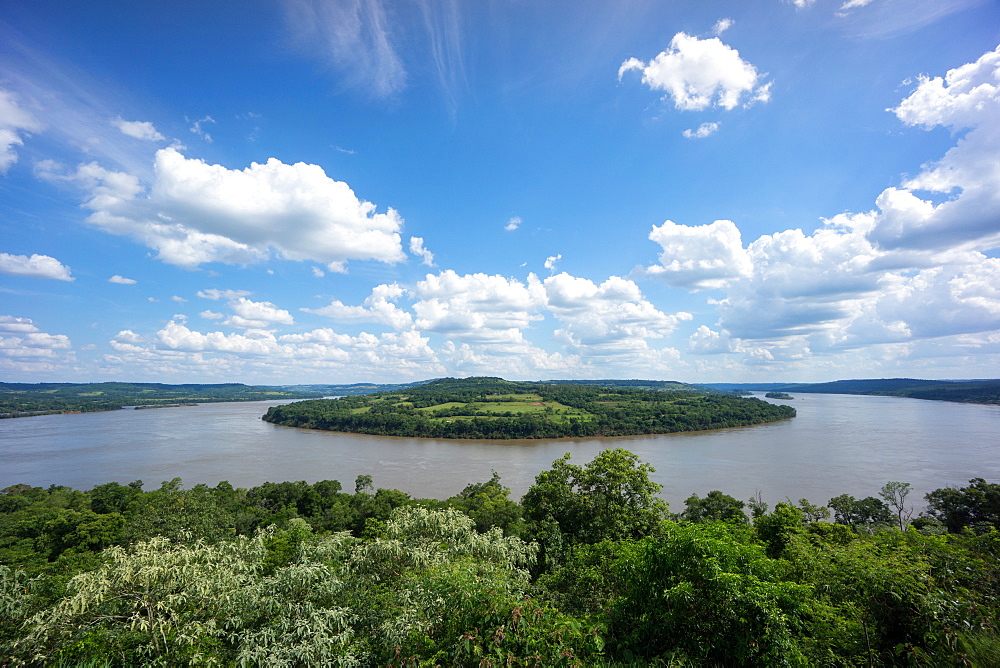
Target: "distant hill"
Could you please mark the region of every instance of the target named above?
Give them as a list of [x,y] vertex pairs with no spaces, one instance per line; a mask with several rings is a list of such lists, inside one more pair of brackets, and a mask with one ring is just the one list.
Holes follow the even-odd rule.
[[314,392],[298,392],[270,386],[250,386],[238,383],[218,384],[178,384],[107,382],[82,384],[64,383],[0,383],[0,417],[15,417],[68,412],[89,412],[115,410],[128,406],[152,407],[177,404],[310,398],[324,395]]
[[789,393],[809,393],[893,396],[922,399],[972,403],[1000,404],[1000,380],[945,381],[901,378],[889,379],[859,379],[810,384],[800,383],[714,383],[707,386],[722,390],[779,391]]

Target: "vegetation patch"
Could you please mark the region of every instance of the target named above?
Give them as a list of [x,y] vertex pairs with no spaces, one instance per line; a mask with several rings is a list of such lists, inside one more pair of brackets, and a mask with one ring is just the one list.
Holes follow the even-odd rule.
[[443,379],[403,390],[368,395],[299,402],[270,408],[262,419],[279,425],[366,434],[438,438],[506,439],[636,435],[705,430],[758,424],[794,417],[794,408],[704,390],[666,390],[629,387],[616,388],[560,383],[517,383],[490,377],[461,379]]
[[248,401],[307,398],[321,395],[272,387],[250,386],[236,383],[224,384],[190,384],[172,385],[156,383],[133,383],[109,382],[84,384],[62,383],[0,383],[0,418],[19,417],[57,413],[117,410],[127,406],[161,407],[211,402]]

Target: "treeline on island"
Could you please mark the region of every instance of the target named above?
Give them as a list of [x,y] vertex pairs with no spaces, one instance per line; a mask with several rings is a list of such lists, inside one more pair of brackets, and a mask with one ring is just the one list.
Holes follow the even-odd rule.
[[744,502],[717,490],[688,498],[683,509],[671,513],[648,476],[654,469],[619,448],[578,466],[568,454],[540,473],[519,504],[496,474],[445,500],[413,499],[401,491],[375,488],[371,476],[359,475],[351,493],[337,481],[268,483],[242,490],[225,483],[183,489],[178,478],[146,492],[141,482],[103,484],[88,491],[15,485],[0,491],[0,665],[203,665],[569,666],[662,665],[996,666],[1000,655],[1000,485],[973,478],[967,487],[938,489],[926,495],[927,510],[914,518],[908,483],[891,482],[864,500],[841,494],[820,507],[804,499],[767,506],[758,497]]
[[0,418],[71,412],[89,412],[115,410],[128,406],[150,407],[209,402],[253,401],[302,398],[323,396],[315,392],[302,392],[267,386],[249,386],[239,383],[217,384],[179,384],[106,382],[81,384],[65,383],[0,383]]
[[298,402],[270,408],[262,419],[286,426],[378,435],[443,438],[516,439],[654,434],[704,430],[758,424],[794,417],[794,408],[722,393],[641,389],[576,384],[511,382],[497,378],[445,379],[402,390],[368,395]]

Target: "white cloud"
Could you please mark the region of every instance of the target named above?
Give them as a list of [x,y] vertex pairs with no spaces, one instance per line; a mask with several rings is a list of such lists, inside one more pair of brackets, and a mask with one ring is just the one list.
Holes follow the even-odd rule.
[[648,238],[663,247],[659,257],[659,264],[645,268],[647,275],[657,277],[671,285],[696,290],[723,288],[735,280],[748,277],[752,271],[752,263],[743,246],[739,229],[732,221],[720,220],[709,225],[697,226],[680,225],[668,220],[658,227],[653,227]]
[[694,333],[689,338],[689,352],[700,355],[717,354],[733,352],[734,348],[730,340],[728,331],[717,332],[704,325],[700,325]]
[[190,132],[200,137],[208,143],[213,143],[213,137],[205,131],[201,125],[209,123],[213,124],[217,122],[210,116],[206,116],[193,122],[192,126],[189,128]]
[[171,297],[172,301],[180,303],[186,303],[188,300],[180,296],[175,295]]
[[325,276],[325,272],[319,267],[313,266],[311,269],[313,276],[317,278],[322,278]]
[[424,240],[420,237],[411,237],[409,243],[409,249],[412,254],[422,259],[422,264],[431,267],[435,266],[433,253],[424,247]]
[[9,332],[22,333],[37,332],[38,328],[33,323],[32,319],[16,317],[8,315],[0,315],[0,332]]
[[46,255],[33,254],[29,256],[0,253],[0,273],[12,275],[68,281],[76,280],[70,274],[70,268],[64,265],[54,258]]
[[211,288],[212,289],[200,290],[196,293],[198,297],[215,301],[220,300],[232,300],[251,295],[251,291],[241,290],[222,290]]
[[362,306],[348,306],[337,300],[332,301],[330,305],[316,309],[302,308],[303,311],[328,317],[335,320],[348,321],[354,320],[380,323],[390,326],[399,331],[411,329],[413,325],[413,319],[410,314],[397,306],[394,302],[404,295],[405,291],[395,283],[390,285],[380,285],[374,288],[370,296],[365,299]]
[[224,314],[212,311],[207,309],[200,312],[199,316],[205,319],[216,320],[224,318]]
[[693,290],[711,284],[725,291],[723,299],[711,300],[720,315],[714,329],[703,325],[689,338],[689,350],[696,354],[727,353],[742,356],[743,363],[814,371],[819,364],[862,364],[878,373],[892,373],[901,364],[931,364],[922,357],[960,356],[966,360],[996,352],[993,337],[1000,328],[1000,259],[989,256],[1000,244],[1000,174],[994,157],[1000,153],[1000,48],[939,78],[924,77],[893,112],[907,125],[950,128],[958,137],[955,146],[900,186],[887,189],[877,197],[873,211],[835,216],[810,235],[794,229],[760,237],[742,250],[738,230],[729,222],[696,229],[669,223],[649,236],[663,247],[660,262],[645,272]]
[[118,275],[112,275],[108,280],[109,284],[110,283],[125,285],[132,285],[138,282],[134,279],[128,278]]
[[157,130],[151,122],[143,121],[126,121],[119,117],[112,120],[111,124],[127,136],[147,141],[165,141],[165,137]]
[[872,3],[875,0],[849,0],[840,7],[841,11],[851,10],[852,9],[864,7]]
[[731,27],[735,22],[731,19],[727,18],[723,18],[716,22],[716,23],[713,27],[713,34],[720,35]]
[[391,208],[385,213],[376,213],[374,204],[358,199],[347,184],[330,179],[319,166],[302,163],[287,165],[273,158],[262,164],[255,163],[243,170],[232,170],[185,157],[174,146],[156,152],[154,182],[147,193],[133,175],[108,171],[93,163],[81,166],[74,177],[88,188],[91,196],[83,205],[93,211],[87,221],[109,232],[130,236],[158,251],[158,258],[189,269],[208,262],[243,264],[262,260],[274,252],[283,259],[324,262],[330,271],[343,271],[348,260],[372,260],[394,264],[405,259],[400,240],[401,217]]
[[561,253],[556,255],[547,257],[543,264],[544,268],[550,271],[550,272],[554,272],[556,269],[557,262],[562,259]]
[[513,231],[519,228],[522,223],[522,219],[518,216],[515,216],[510,218],[504,228],[507,231]]
[[236,315],[243,319],[270,324],[278,324],[291,325],[295,323],[289,311],[276,307],[272,302],[255,302],[244,297],[240,297],[230,301],[228,305]]
[[769,84],[761,85],[761,77],[754,66],[740,58],[739,52],[715,37],[703,40],[682,32],[675,35],[668,48],[647,63],[635,58],[627,59],[618,70],[619,79],[629,70],[639,70],[642,74],[642,81],[652,89],[665,91],[672,99],[676,108],[683,110],[702,110],[713,105],[729,110],[739,105],[743,99],[748,98],[748,102],[769,100]]
[[23,135],[42,130],[42,124],[29,112],[21,107],[15,94],[9,91],[0,89],[0,173],[4,173],[19,159],[14,147],[23,145]]
[[424,280],[417,283],[413,292],[419,301],[414,304],[416,330],[439,333],[457,341],[506,345],[523,343],[522,330],[528,328],[530,324],[544,318],[537,313],[545,298],[541,285],[533,274],[529,276],[527,284],[498,275],[474,274],[459,275],[450,269],[435,275],[428,274]]
[[41,332],[31,319],[11,316],[0,316],[0,369],[12,373],[33,374],[63,370],[75,360],[70,339],[66,335]]
[[706,137],[717,131],[719,127],[719,123],[713,122],[707,122],[702,124],[696,129],[687,129],[682,132],[684,137],[689,139]]
[[691,315],[683,312],[673,315],[664,314],[643,297],[637,285],[629,280],[613,276],[599,285],[585,278],[574,277],[564,272],[544,280],[546,306],[560,322],[560,328],[556,330],[555,337],[586,357],[598,359],[610,356],[633,355],[649,356],[652,352],[647,339],[663,338],[674,331],[678,322],[692,319]]
[[[926,165],[919,174],[903,183],[901,188],[887,188],[875,202],[881,211],[869,236],[880,248],[931,251],[946,249],[985,250],[1000,247],[1000,173],[995,156],[1000,155],[1000,47],[981,56],[977,61],[949,71],[944,77],[921,77],[918,87],[892,111],[906,124],[930,129],[941,125],[954,131],[969,130],[940,160]],[[934,204],[934,196],[944,200]],[[928,198],[920,196],[921,192],[930,194]]]

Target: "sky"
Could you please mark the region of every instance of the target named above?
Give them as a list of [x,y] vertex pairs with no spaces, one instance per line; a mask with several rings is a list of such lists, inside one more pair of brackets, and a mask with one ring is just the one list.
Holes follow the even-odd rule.
[[246,0],[239,2],[3,1],[0,16],[0,382],[241,382],[255,384],[392,382],[491,374],[509,379],[636,378],[703,382],[824,381],[845,378],[997,378],[1000,366],[1000,5],[992,0],[626,0],[571,2],[420,0]]

